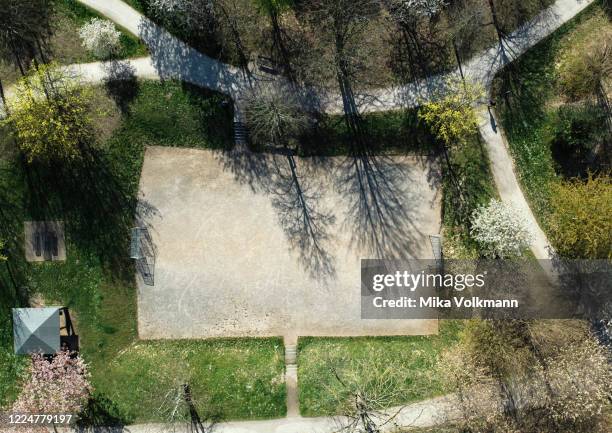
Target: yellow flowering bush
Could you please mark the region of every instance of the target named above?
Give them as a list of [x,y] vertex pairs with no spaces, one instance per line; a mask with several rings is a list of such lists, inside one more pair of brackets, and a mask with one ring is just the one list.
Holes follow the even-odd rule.
[[18,83],[15,97],[11,104],[11,115],[9,119],[15,130],[19,146],[29,161],[71,160],[79,157],[82,147],[90,143],[93,136],[89,115],[88,92],[80,88],[75,80],[65,74],[55,65],[44,65],[32,71]]
[[612,194],[612,181],[609,175],[600,175],[596,177],[591,176],[584,182],[578,179],[552,184],[552,190],[550,228],[551,239],[558,253],[564,257],[573,258],[612,259]]
[[484,96],[484,90],[479,86],[468,83],[464,84],[456,80],[448,80],[444,89],[430,101],[424,103],[419,111],[419,118],[425,121],[436,137],[448,146],[460,145],[464,143],[467,137],[475,133],[478,125],[476,115],[473,109],[475,103]]

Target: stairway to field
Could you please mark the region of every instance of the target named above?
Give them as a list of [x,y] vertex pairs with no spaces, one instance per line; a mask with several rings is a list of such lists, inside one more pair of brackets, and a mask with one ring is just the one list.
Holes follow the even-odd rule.
[[287,395],[287,417],[300,417],[299,408],[298,385],[297,347],[297,344],[292,344],[285,339],[285,376]]
[[245,123],[238,121],[234,121],[233,125],[234,137],[234,143],[237,145],[248,145],[248,129]]

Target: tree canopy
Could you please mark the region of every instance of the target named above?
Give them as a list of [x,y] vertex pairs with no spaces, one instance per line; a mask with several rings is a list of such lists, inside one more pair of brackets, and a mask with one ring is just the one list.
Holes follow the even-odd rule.
[[474,107],[475,103],[485,95],[481,87],[468,83],[464,84],[457,80],[449,80],[446,84],[445,88],[439,91],[432,100],[424,103],[419,112],[419,117],[427,123],[436,137],[449,147],[463,144],[470,135],[476,133],[478,125]]
[[87,90],[80,87],[75,79],[68,76],[55,63],[34,69],[18,83],[15,99],[10,103],[11,115],[8,120],[15,130],[18,144],[29,162],[38,161],[69,160],[78,158],[84,146],[90,144],[93,136],[89,113],[89,99]]

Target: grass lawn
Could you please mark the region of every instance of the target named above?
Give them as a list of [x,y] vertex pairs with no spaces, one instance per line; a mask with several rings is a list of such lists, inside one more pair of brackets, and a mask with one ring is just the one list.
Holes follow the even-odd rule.
[[[158,420],[155,410],[170,387],[188,382],[199,407],[227,419],[280,417],[285,414],[285,389],[281,377],[284,369],[282,342],[278,339],[254,339],[195,341],[141,341],[137,340],[136,295],[133,266],[127,256],[129,229],[132,225],[138,181],[145,145],[166,145],[211,148],[225,147],[231,142],[232,109],[223,96],[182,86],[174,82],[133,83],[136,88],[113,90],[123,114],[102,88],[95,89],[94,122],[100,130],[98,143],[89,150],[80,162],[61,167],[30,166],[25,171],[7,131],[0,132],[0,206],[3,223],[0,227],[0,236],[8,241],[8,268],[0,262],[0,407],[14,399],[19,372],[25,360],[12,355],[12,330],[9,308],[27,303],[27,292],[48,304],[61,304],[70,307],[80,339],[82,354],[91,367],[96,400],[89,417],[106,422],[141,422]],[[68,260],[64,263],[27,264],[22,258],[23,221],[29,218],[63,218],[66,224]]]
[[475,134],[465,145],[451,150],[449,154],[450,167],[442,156],[441,161],[443,173],[442,183],[443,197],[442,202],[443,244],[443,253],[445,257],[452,259],[473,259],[478,258],[478,245],[471,237],[469,231],[472,213],[481,205],[485,205],[493,198],[497,198],[497,192],[494,184],[487,152],[479,134]]
[[[458,335],[462,327],[462,321],[440,321],[440,333],[435,336],[341,338],[321,338],[311,337],[299,339],[298,359],[300,392],[299,396],[301,412],[303,416],[317,416],[337,414],[339,406],[343,402],[331,397],[337,393],[342,396],[342,387],[330,369],[331,365],[335,366],[341,377],[359,365],[378,366],[393,366],[406,374],[404,383],[397,383],[397,387],[403,390],[394,403],[398,405],[428,398],[446,393],[446,389],[436,374],[436,366],[440,352],[458,341]],[[368,370],[354,372],[367,378]]]
[[[104,18],[75,0],[54,0],[54,10],[51,20],[53,33],[49,42],[51,52],[47,54],[49,58],[63,64],[81,63],[97,61],[97,59],[83,47],[79,34],[80,27],[94,18]],[[122,58],[145,56],[148,52],[146,46],[135,36],[120,28],[121,33],[120,40],[120,47],[117,57]],[[20,76],[19,71],[12,65],[0,63],[0,77],[5,85],[14,83]]]
[[[499,108],[500,121],[506,133],[520,182],[532,209],[546,232],[550,210],[549,204],[551,195],[550,184],[563,178],[577,175],[577,173],[564,173],[562,157],[568,158],[567,165],[575,170],[580,163],[566,154],[554,156],[554,145],[567,134],[568,124],[564,119],[570,106],[560,99],[561,92],[557,83],[558,75],[557,66],[569,48],[578,44],[586,39],[595,37],[606,29],[611,29],[612,25],[600,2],[596,2],[575,18],[554,33],[500,73],[494,82],[494,90],[500,103]],[[586,135],[592,134],[601,128],[588,113],[576,122]],[[505,96],[508,91],[510,96]]]
[[[434,140],[424,124],[418,118],[418,109],[406,109],[381,113],[372,113],[364,115],[362,128],[365,132],[365,137],[370,151],[380,154],[385,153],[401,153],[428,154],[435,151]],[[301,137],[299,153],[303,156],[329,156],[348,155],[351,150],[351,136],[343,116],[339,115],[321,116],[316,126]]]
[[98,386],[98,391],[115,403],[115,409],[126,419],[136,421],[163,421],[163,417],[157,418],[155,414],[159,407],[164,407],[164,395],[184,383],[190,383],[200,413],[221,414],[221,418],[232,419],[271,418],[283,416],[285,412],[284,354],[282,338],[260,339],[168,341],[137,342],[122,350],[102,371],[109,378]]

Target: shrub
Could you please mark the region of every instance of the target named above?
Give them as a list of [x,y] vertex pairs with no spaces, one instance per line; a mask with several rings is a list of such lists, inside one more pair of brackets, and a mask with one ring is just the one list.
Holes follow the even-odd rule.
[[606,31],[602,34],[598,34],[593,39],[577,45],[565,55],[559,65],[559,85],[564,95],[570,100],[578,100],[593,97],[600,97],[606,94],[606,88],[612,75],[612,32]]
[[93,53],[97,58],[106,59],[110,57],[118,50],[120,43],[120,33],[111,21],[93,18],[90,22],[81,27],[79,34],[85,48]]
[[550,225],[551,240],[557,251],[562,257],[575,258],[608,259],[612,258],[612,196],[612,187],[610,177],[606,176],[595,177],[589,176],[586,182],[575,180],[559,183],[552,186],[553,195],[551,201],[552,211]]
[[19,82],[17,86],[16,96],[12,104],[10,121],[14,127],[20,149],[23,151],[29,162],[35,161],[70,160],[79,157],[83,147],[92,141],[92,128],[89,115],[88,93],[80,87],[74,79],[66,75],[55,65],[44,65],[33,71]]
[[253,94],[249,100],[247,107],[247,122],[254,142],[258,145],[280,145],[289,146],[305,127],[307,123],[307,117],[299,103],[291,94],[277,90],[265,89]]
[[474,213],[472,219],[472,234],[475,240],[480,244],[483,255],[487,257],[496,258],[503,258],[521,256],[523,251],[528,248],[532,240],[532,236],[527,226],[526,222],[519,213],[508,204],[492,199],[488,205],[479,207]]
[[419,112],[419,117],[424,120],[438,139],[442,141],[448,146],[464,144],[468,137],[476,133],[478,125],[477,118],[472,106],[483,96],[483,90],[478,86],[470,84],[464,84],[459,81],[454,80],[446,82],[444,94],[434,96],[433,100],[424,104]]
[[586,178],[588,170],[598,170],[607,166],[606,143],[611,138],[606,125],[606,114],[600,107],[591,104],[583,105],[573,105],[564,105],[559,108],[556,121],[553,126],[554,137],[551,144],[552,155],[555,161],[557,173],[561,173],[566,177],[579,177]]

